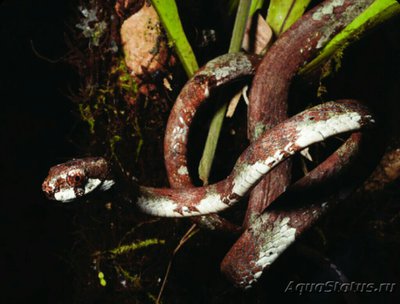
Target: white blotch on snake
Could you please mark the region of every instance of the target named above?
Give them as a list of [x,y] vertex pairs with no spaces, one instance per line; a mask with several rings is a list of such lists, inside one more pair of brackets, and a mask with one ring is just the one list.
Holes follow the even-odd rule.
[[109,190],[115,183],[115,181],[113,180],[104,180],[100,187],[100,190],[105,191]]
[[102,182],[100,179],[95,179],[89,178],[85,186],[85,194],[87,194],[91,192],[99,186]]
[[322,19],[325,15],[329,15],[333,13],[334,9],[339,6],[343,5],[344,1],[345,0],[335,0],[329,5],[325,5],[320,8],[313,13],[312,18],[313,19],[318,21],[322,20]]
[[353,112],[348,113],[336,115],[326,120],[314,123],[309,126],[305,125],[301,125],[295,129],[300,132],[298,134],[298,138],[295,143],[295,144],[301,147],[306,147],[315,142],[324,140],[326,138],[334,134],[354,130],[360,128],[360,123],[361,117],[359,113]]
[[174,201],[165,197],[157,197],[149,198],[145,196],[139,196],[137,200],[137,206],[145,213],[157,216],[166,216],[166,215],[179,217],[183,216],[176,211],[177,205]]
[[[175,138],[181,138],[183,141],[186,137],[187,131],[188,130],[187,125],[183,122],[181,123],[183,124],[182,126],[178,126],[174,127],[173,131],[172,132],[172,136]],[[180,118],[182,118],[181,116]]]
[[54,194],[54,198],[58,201],[65,203],[69,202],[77,198],[76,196],[73,188],[69,188],[67,189],[63,189],[59,191]]
[[[263,248],[261,249],[255,265],[263,269],[274,262],[279,255],[291,244],[295,241],[296,229],[288,225],[290,218],[285,216],[285,218],[276,220],[273,224],[273,227],[270,229],[262,232],[263,237],[263,241],[259,242],[259,244],[263,244]],[[250,288],[253,283],[255,283],[262,273],[262,270],[253,275],[253,279],[247,282],[243,282],[241,283],[246,284],[245,289]],[[262,226],[262,222],[260,222],[260,229]]]
[[208,85],[206,85],[204,91],[204,97],[208,98],[210,94],[209,88]]
[[182,165],[182,166],[179,167],[178,171],[177,171],[179,175],[187,175],[189,174],[188,171],[187,167]]
[[259,179],[263,175],[270,170],[271,167],[268,165],[268,161],[269,157],[268,156],[267,161],[263,162],[264,161],[259,161],[251,165],[246,165],[243,169],[235,178],[233,182],[233,187],[232,192],[240,196],[244,196],[251,187],[253,183]]
[[196,205],[196,209],[201,213],[211,213],[220,211],[226,209],[226,204],[222,202],[221,197],[221,195],[216,193],[209,193],[200,201],[198,205]]
[[[93,178],[88,178],[88,179],[84,187],[84,195],[86,195],[92,192],[100,186],[99,190],[105,191],[109,189],[113,186],[115,182],[112,180],[105,180],[103,181],[99,179]],[[64,202],[69,202],[77,198],[73,187],[65,189],[66,188],[62,189],[54,194],[54,198],[59,201]]]

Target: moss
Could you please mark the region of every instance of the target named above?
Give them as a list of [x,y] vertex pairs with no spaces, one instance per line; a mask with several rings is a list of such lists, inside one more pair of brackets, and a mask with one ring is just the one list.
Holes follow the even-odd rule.
[[114,135],[110,140],[110,149],[113,157],[118,160],[117,154],[115,152],[115,147],[116,143],[120,142],[122,139],[122,137],[118,135]]
[[126,281],[130,282],[133,287],[135,290],[139,290],[142,289],[141,279],[139,275],[135,274],[131,274],[131,273],[119,265],[115,267],[118,274],[119,273]]
[[137,95],[138,87],[137,83],[134,79],[130,74],[127,66],[123,57],[120,57],[117,62],[115,66],[111,68],[111,75],[115,75],[118,77],[117,80],[117,84],[120,89],[122,94],[125,96],[125,94],[130,95],[128,96],[134,97]]
[[90,105],[86,104],[79,104],[79,110],[81,118],[87,123],[88,123],[90,132],[92,134],[94,134],[95,130],[95,119],[92,112]]
[[137,117],[136,116],[134,128],[137,134],[132,134],[132,136],[138,135],[139,138],[138,141],[135,153],[135,162],[137,162],[139,158],[140,153],[142,149],[143,144],[144,142],[140,127],[138,121]]
[[109,250],[108,252],[115,256],[131,253],[131,252],[141,248],[144,248],[152,245],[165,244],[165,240],[155,239],[148,239],[137,243],[133,243],[126,245],[122,245],[113,249]]
[[96,134],[100,138],[107,138],[101,143],[108,143],[107,147],[113,158],[119,162],[119,158],[116,151],[116,143],[123,142],[123,138],[132,137],[137,138],[137,144],[135,148],[135,162],[137,161],[143,144],[142,136],[137,117],[134,113],[134,102],[137,98],[138,87],[135,79],[131,76],[122,56],[121,55],[109,69],[110,73],[105,73],[104,79],[99,79],[96,85],[91,84],[86,86],[81,93],[80,102],[78,106],[81,119],[87,123],[89,127],[90,134]]
[[339,48],[338,48],[331,58],[322,66],[321,71],[317,93],[318,98],[322,98],[327,92],[327,88],[324,84],[324,80],[331,76],[340,70],[342,65],[342,59],[344,55],[344,51],[347,47],[349,43],[346,43]]

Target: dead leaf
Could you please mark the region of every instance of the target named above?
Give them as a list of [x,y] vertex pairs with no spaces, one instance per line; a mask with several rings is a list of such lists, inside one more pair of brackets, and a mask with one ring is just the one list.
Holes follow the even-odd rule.
[[272,38],[273,33],[270,27],[265,20],[261,15],[262,14],[256,13],[247,23],[246,28],[242,44],[242,48],[246,51],[250,53],[260,54],[266,49]]

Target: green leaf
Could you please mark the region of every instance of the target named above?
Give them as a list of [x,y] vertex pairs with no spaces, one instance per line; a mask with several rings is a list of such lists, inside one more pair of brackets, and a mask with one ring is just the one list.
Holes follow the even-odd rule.
[[[257,10],[262,8],[264,3],[264,0],[253,0],[251,3],[250,12],[250,16],[252,16]],[[228,10],[230,16],[234,11],[235,11],[239,4],[239,0],[230,0],[228,4]]]
[[207,138],[202,157],[200,161],[198,171],[199,177],[203,182],[204,185],[208,184],[208,181],[211,170],[214,157],[219,137],[225,116],[228,104],[229,103],[225,102],[217,111],[214,115],[212,120],[210,126]]
[[366,31],[377,26],[382,23],[395,16],[400,14],[400,4],[394,0],[376,0],[361,14],[355,19],[342,31],[333,38],[322,50],[316,58],[299,71],[299,74],[305,76],[317,69],[334,55],[342,53],[347,46],[353,42],[361,38],[362,34]]
[[229,49],[229,53],[239,52],[240,51],[243,38],[245,31],[247,21],[250,13],[250,9],[253,1],[249,0],[240,0],[239,4],[232,34]]
[[161,20],[162,24],[166,31],[169,39],[175,48],[177,54],[183,66],[188,77],[191,77],[198,68],[198,64],[192,49],[189,43],[185,34],[179,17],[178,10],[176,5],[175,0],[151,0],[151,1],[159,16]]
[[302,16],[304,12],[311,0],[271,0],[270,5],[268,11],[267,22],[271,27],[275,35],[278,36],[288,29],[288,28]]
[[229,0],[227,5],[228,9],[228,14],[230,15],[235,12],[238,6],[239,2],[239,0]]
[[263,7],[264,1],[265,0],[253,0],[251,3],[250,11],[249,15],[252,16],[253,16],[255,12]]

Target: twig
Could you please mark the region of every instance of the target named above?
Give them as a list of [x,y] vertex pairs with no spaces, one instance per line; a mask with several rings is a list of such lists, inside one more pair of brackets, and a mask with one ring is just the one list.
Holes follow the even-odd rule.
[[161,287],[158,295],[156,300],[156,304],[159,304],[160,302],[161,297],[166,285],[167,280],[171,269],[173,260],[176,254],[183,245],[194,235],[200,230],[197,226],[196,224],[193,224],[181,239],[176,247],[173,252],[167,267]]
[[61,57],[61,58],[54,60],[55,59],[51,59],[40,54],[36,49],[32,40],[30,40],[31,48],[34,54],[39,58],[50,63],[54,64],[59,62],[65,58],[66,57]]

